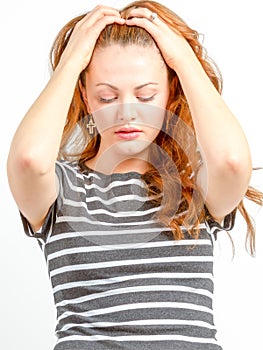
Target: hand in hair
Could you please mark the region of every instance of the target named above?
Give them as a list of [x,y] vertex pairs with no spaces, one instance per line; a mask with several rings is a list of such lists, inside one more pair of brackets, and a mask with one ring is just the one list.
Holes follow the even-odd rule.
[[[149,32],[156,42],[166,62],[169,67],[176,71],[182,61],[184,63],[187,56],[194,57],[194,53],[187,41],[182,33],[175,29],[175,25],[173,29],[172,29],[158,16],[152,19],[152,12],[148,8],[144,7],[137,7],[129,10],[129,16],[125,24],[133,26],[138,26],[143,28]],[[196,33],[190,33],[193,35]]]
[[60,65],[70,62],[75,69],[79,69],[79,73],[86,68],[90,60],[98,37],[103,29],[108,25],[113,23],[124,24],[126,19],[121,18],[120,13],[116,9],[109,7],[98,5],[78,22],[76,23],[75,27],[70,36],[70,38],[64,51],[60,61]]

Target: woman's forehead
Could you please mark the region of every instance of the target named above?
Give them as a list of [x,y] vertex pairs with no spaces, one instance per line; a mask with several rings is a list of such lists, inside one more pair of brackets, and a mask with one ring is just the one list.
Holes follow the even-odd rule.
[[118,74],[119,75],[131,75],[136,72],[138,72],[144,76],[150,74],[156,76],[163,74],[163,70],[167,68],[160,53],[155,47],[143,47],[136,45],[123,46],[119,45],[111,45],[107,47],[96,49],[93,54],[92,58],[87,71],[92,76],[97,75],[101,76]]

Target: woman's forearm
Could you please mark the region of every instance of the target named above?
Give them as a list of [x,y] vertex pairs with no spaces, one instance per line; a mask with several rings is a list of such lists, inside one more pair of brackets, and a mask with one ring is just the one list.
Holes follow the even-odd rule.
[[43,174],[49,171],[54,165],[59,149],[64,126],[71,101],[78,78],[79,72],[73,68],[69,63],[68,65],[58,66],[50,80],[42,92],[28,111],[19,126],[14,136],[10,150],[9,161],[13,165],[24,168],[29,168],[36,173]]
[[224,165],[226,160],[243,158],[241,160],[250,163],[250,157],[248,145],[243,131],[238,121],[215,88],[203,69],[200,63],[197,59],[189,57],[189,64],[182,65],[177,71],[180,81],[188,102],[199,142],[206,157],[206,161],[211,162],[211,165],[216,165],[223,161]]
[[250,150],[244,133],[238,121],[215,88],[203,69],[200,63],[192,53],[185,55],[183,63],[176,70],[189,105],[200,149],[204,164],[200,172],[200,181],[207,205],[212,213],[216,217],[222,217],[236,206],[244,195],[248,186],[252,170]]

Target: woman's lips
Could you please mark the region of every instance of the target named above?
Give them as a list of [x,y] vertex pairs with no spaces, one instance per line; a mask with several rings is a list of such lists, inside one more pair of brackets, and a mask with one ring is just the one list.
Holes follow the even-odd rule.
[[136,128],[132,127],[122,127],[115,132],[118,137],[122,139],[129,140],[131,140],[137,138],[141,135],[142,131]]

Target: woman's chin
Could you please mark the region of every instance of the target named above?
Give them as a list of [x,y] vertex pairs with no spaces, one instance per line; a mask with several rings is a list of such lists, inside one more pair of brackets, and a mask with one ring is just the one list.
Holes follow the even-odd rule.
[[135,139],[137,140],[124,141],[118,142],[118,143],[114,145],[114,150],[116,153],[116,155],[130,156],[132,157],[137,155],[138,157],[140,154],[140,158],[143,157],[147,157],[151,143],[151,142],[143,140],[141,140]]

